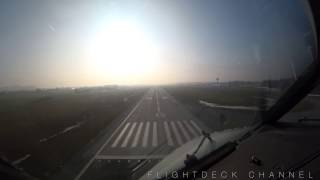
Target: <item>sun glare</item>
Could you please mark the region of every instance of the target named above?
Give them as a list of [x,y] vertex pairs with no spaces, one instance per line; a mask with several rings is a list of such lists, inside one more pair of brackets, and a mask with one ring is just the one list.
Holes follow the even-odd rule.
[[88,45],[89,55],[90,61],[94,68],[96,73],[114,81],[121,82],[126,82],[137,81],[142,78],[149,75],[157,68],[159,61],[159,55],[155,46],[155,45],[143,30],[136,23],[125,21],[116,21],[107,24],[98,29]]

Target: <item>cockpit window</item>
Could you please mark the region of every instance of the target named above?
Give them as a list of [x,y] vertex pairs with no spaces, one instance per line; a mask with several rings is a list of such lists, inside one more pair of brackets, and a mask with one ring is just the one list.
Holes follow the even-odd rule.
[[238,1],[230,0],[218,1],[214,0],[192,1],[167,0],[151,1],[144,0],[118,1],[85,0],[77,1],[60,1],[15,0],[2,2],[0,8],[0,142],[1,146],[0,159],[41,179],[55,176],[61,179],[95,179],[106,177],[110,179],[129,178],[132,174],[149,168],[181,145],[207,132],[247,126],[260,120],[260,112],[270,109],[315,59],[317,44],[312,20],[307,3],[296,0],[248,0]]

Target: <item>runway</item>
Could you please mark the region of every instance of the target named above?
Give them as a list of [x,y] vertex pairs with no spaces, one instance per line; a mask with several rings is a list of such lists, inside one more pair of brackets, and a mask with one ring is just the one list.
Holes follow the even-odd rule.
[[[75,178],[76,180],[83,179],[94,179],[98,177],[120,178],[125,179],[125,174],[131,171],[142,161],[146,161],[150,163],[154,163],[160,160],[172,151],[186,142],[200,135],[202,130],[209,130],[172,97],[163,88],[151,88],[142,98],[119,125],[110,136],[97,152],[83,168]],[[121,175],[118,177],[115,172],[115,163],[121,172]]]

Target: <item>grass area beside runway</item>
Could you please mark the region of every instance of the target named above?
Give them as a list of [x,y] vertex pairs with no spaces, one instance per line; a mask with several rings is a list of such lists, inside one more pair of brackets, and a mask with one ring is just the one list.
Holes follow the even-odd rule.
[[181,102],[187,103],[190,102],[199,102],[197,101],[202,100],[210,102],[221,105],[238,106],[253,106],[258,105],[259,101],[258,97],[263,94],[265,90],[257,88],[249,87],[244,87],[222,86],[216,86],[196,85],[192,85],[188,86],[186,85],[180,86],[166,86],[166,90]]
[[200,100],[216,104],[228,106],[249,106],[253,107],[258,106],[259,102],[258,95],[265,92],[261,89],[249,87],[228,87],[207,85],[184,85],[168,86],[164,89],[171,95],[198,119],[208,126],[211,130],[216,131],[232,128],[245,126],[252,122],[256,112],[254,111],[232,109],[216,108],[209,107],[199,102]]
[[[192,85],[186,85],[180,86],[176,86],[167,86],[166,90],[181,102],[184,103],[197,103],[201,100],[212,103],[220,105],[233,106],[254,106],[261,107],[261,103],[267,103],[270,99],[274,101],[269,104],[273,105],[276,100],[278,99],[282,92],[269,91],[265,89],[261,88],[252,87],[230,86],[222,86]],[[311,100],[306,99],[297,105],[292,111],[303,111],[312,109],[314,107]],[[265,97],[266,101],[264,102],[260,100]]]
[[[224,106],[228,106],[232,107],[237,106],[241,106],[263,108],[273,105],[280,95],[281,91],[271,91],[265,88],[261,88],[246,86],[219,86],[202,84],[200,85],[178,85],[166,86],[165,90],[175,98],[189,110],[196,117],[214,130],[220,130],[230,128],[245,126],[253,122],[256,118],[259,112],[251,110],[220,108],[212,108],[200,103],[200,100]],[[314,104],[309,100],[304,100],[291,111],[300,112],[314,108]]]
[[134,87],[102,87],[98,88],[66,89],[55,89],[31,91],[7,92],[0,93],[0,117],[2,125],[0,128],[0,137],[1,149],[0,156],[7,158],[10,163],[28,154],[31,154],[26,160],[22,161],[17,166],[24,169],[31,174],[42,179],[49,176],[60,167],[77,152],[97,136],[99,132],[107,126],[113,120],[129,109],[134,104],[140,99],[147,89]]

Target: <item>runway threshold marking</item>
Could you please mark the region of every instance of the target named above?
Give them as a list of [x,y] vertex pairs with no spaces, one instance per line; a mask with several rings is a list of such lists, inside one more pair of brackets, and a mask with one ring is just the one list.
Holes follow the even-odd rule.
[[116,147],[120,140],[124,134],[127,128],[129,127],[130,123],[127,123],[124,128],[123,128],[121,132],[118,136],[117,138],[112,145],[113,148]]
[[[138,147],[139,142],[141,141],[141,145],[144,149],[149,146],[156,147],[158,146],[159,134],[158,134],[160,126],[159,122],[153,121],[149,121],[145,122],[131,122],[126,124],[117,138],[113,143],[111,147],[114,148],[121,144],[120,147],[122,148],[127,147],[131,142],[131,148]],[[197,124],[192,125],[191,121],[163,121],[164,132],[169,146],[174,146],[174,140],[180,145],[190,140],[194,137],[201,135],[196,132],[200,129]],[[197,128],[193,126],[197,126]],[[147,124],[144,126],[142,125]]]
[[95,158],[97,159],[106,160],[132,160],[149,159],[161,159],[167,155],[99,155]]
[[127,123],[126,122],[132,114],[133,114],[143,101],[144,97],[143,96],[140,100],[134,107],[131,111],[126,117],[120,124],[107,140],[100,148],[95,154],[81,170],[78,174],[74,179],[75,180],[79,180],[81,177],[86,171],[96,158],[102,151],[106,145],[110,142],[114,135],[119,131],[123,124]]
[[146,124],[145,130],[144,133],[142,146],[144,147],[148,146],[147,145],[149,134],[150,122],[148,121]]
[[184,136],[187,140],[187,141],[191,140],[191,137],[190,136],[180,121],[177,121],[178,126],[181,130]]
[[132,125],[130,130],[129,131],[129,132],[126,137],[121,146],[122,147],[126,147],[128,143],[129,139],[132,135],[134,128],[135,130],[136,123],[135,121]]
[[136,147],[138,143],[141,132],[143,125],[143,123],[141,122],[138,127],[138,128],[137,132],[135,136],[132,144],[131,147]]
[[173,141],[171,133],[167,122],[165,120],[164,123],[165,132],[168,143],[169,146],[173,146]]
[[197,134],[195,130],[194,131],[194,127],[193,129],[190,124],[186,121],[183,121],[183,122],[186,126],[189,131],[189,133],[190,131],[193,136],[194,137],[196,137],[200,135],[198,134]]
[[153,133],[152,146],[154,147],[158,146],[158,142],[157,127],[157,122],[153,122]]
[[190,122],[193,126],[198,132],[200,134],[202,134],[202,131],[200,127],[192,120],[190,120]]
[[172,125],[173,132],[176,138],[179,145],[182,145],[183,143],[182,139],[179,133],[174,121],[170,121],[171,127]]

